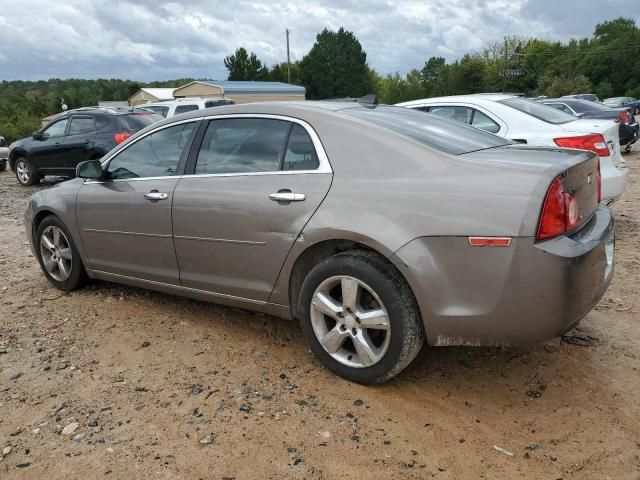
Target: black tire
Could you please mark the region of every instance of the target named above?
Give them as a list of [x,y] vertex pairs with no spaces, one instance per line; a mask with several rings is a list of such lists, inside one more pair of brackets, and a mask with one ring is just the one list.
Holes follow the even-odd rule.
[[[88,277],[73,239],[65,226],[58,217],[51,215],[43,220],[38,227],[34,239],[34,244],[37,257],[43,272],[49,281],[57,288],[63,291],[72,291],[82,287],[88,282]],[[71,267],[69,276],[66,280],[60,281],[52,276],[45,267],[40,244],[42,235],[48,227],[57,227],[63,232],[71,251]]]
[[[19,184],[25,186],[29,186],[38,184],[40,182],[41,178],[35,170],[33,166],[29,160],[24,157],[19,157],[16,161],[14,166],[14,170],[16,174],[16,178]],[[23,167],[28,174],[24,175],[21,174]]]
[[[349,380],[363,384],[378,384],[390,379],[407,367],[420,351],[425,339],[424,329],[416,300],[404,277],[390,264],[384,258],[373,252],[363,251],[349,251],[332,256],[322,261],[312,269],[303,281],[297,310],[303,332],[309,343],[312,351],[328,369]],[[353,367],[340,362],[330,355],[321,344],[314,331],[311,316],[311,302],[317,288],[326,280],[337,276],[346,276],[355,278],[370,287],[380,299],[386,308],[390,329],[390,338],[387,350],[378,362],[370,366]]]
[[0,171],[5,171],[6,169],[7,164],[7,160],[5,159],[1,160],[0,161]]

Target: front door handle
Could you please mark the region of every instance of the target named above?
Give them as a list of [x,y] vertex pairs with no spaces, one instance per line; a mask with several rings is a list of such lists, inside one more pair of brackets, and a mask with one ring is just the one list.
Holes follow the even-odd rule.
[[156,191],[158,190],[154,190],[147,193],[143,196],[149,200],[154,201],[165,200],[168,198],[168,194],[166,193]]
[[269,194],[269,199],[273,201],[280,202],[297,202],[306,200],[306,195],[301,193],[294,193],[290,191],[280,191],[276,193]]

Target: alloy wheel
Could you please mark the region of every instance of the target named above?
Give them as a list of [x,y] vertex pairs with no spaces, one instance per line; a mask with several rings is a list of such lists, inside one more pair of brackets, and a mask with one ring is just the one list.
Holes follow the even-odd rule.
[[16,173],[18,178],[21,183],[25,184],[29,183],[30,179],[30,171],[28,166],[24,160],[19,160],[16,165]]
[[310,310],[312,328],[319,343],[332,358],[344,365],[356,368],[370,367],[381,361],[390,346],[391,328],[388,313],[380,298],[372,288],[356,278],[344,275],[329,277],[318,286],[313,295]]
[[40,252],[43,264],[48,274],[57,281],[62,282],[66,281],[71,274],[72,268],[72,252],[70,243],[63,231],[59,228],[55,226],[48,226],[42,233],[40,240]]

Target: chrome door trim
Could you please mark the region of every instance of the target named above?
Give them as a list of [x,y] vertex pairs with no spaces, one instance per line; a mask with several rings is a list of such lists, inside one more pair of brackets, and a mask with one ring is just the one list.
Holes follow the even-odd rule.
[[191,292],[195,294],[220,298],[254,304],[257,305],[267,305],[266,301],[257,300],[209,291],[187,287],[150,280],[97,270],[91,270],[92,273],[102,277],[114,278],[117,284],[117,279],[133,281],[145,284],[172,289],[176,291]]
[[123,235],[129,235],[146,237],[165,238],[172,238],[172,235],[143,233],[123,231],[107,230],[99,229],[85,228],[81,230],[84,232],[103,233]]
[[261,246],[266,245],[266,242],[256,241],[242,240],[226,239],[206,237],[200,237],[184,236],[174,235],[174,239],[188,240],[199,241],[213,242],[228,243],[240,244],[255,245]]

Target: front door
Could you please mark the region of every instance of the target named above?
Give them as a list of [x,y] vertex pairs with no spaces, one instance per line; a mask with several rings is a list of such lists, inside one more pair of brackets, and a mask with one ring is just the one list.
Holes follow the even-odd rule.
[[288,253],[304,226],[328,192],[332,178],[331,169],[314,132],[297,122],[268,118],[230,118],[210,121],[199,149],[192,175],[185,175],[175,188],[173,210],[174,238],[183,286],[228,295],[262,301],[267,300]]
[[65,133],[69,119],[65,118],[48,125],[46,129],[41,132],[37,139],[32,140],[30,151],[31,160],[36,168],[42,175],[55,174],[65,174],[65,169],[63,168],[64,150],[63,146]]
[[87,181],[79,191],[77,201],[77,221],[88,262],[87,267],[94,270],[175,285],[179,284],[179,276],[172,234],[172,205],[174,192],[188,147],[199,122],[195,121],[167,127],[140,138],[106,162],[105,181]]

